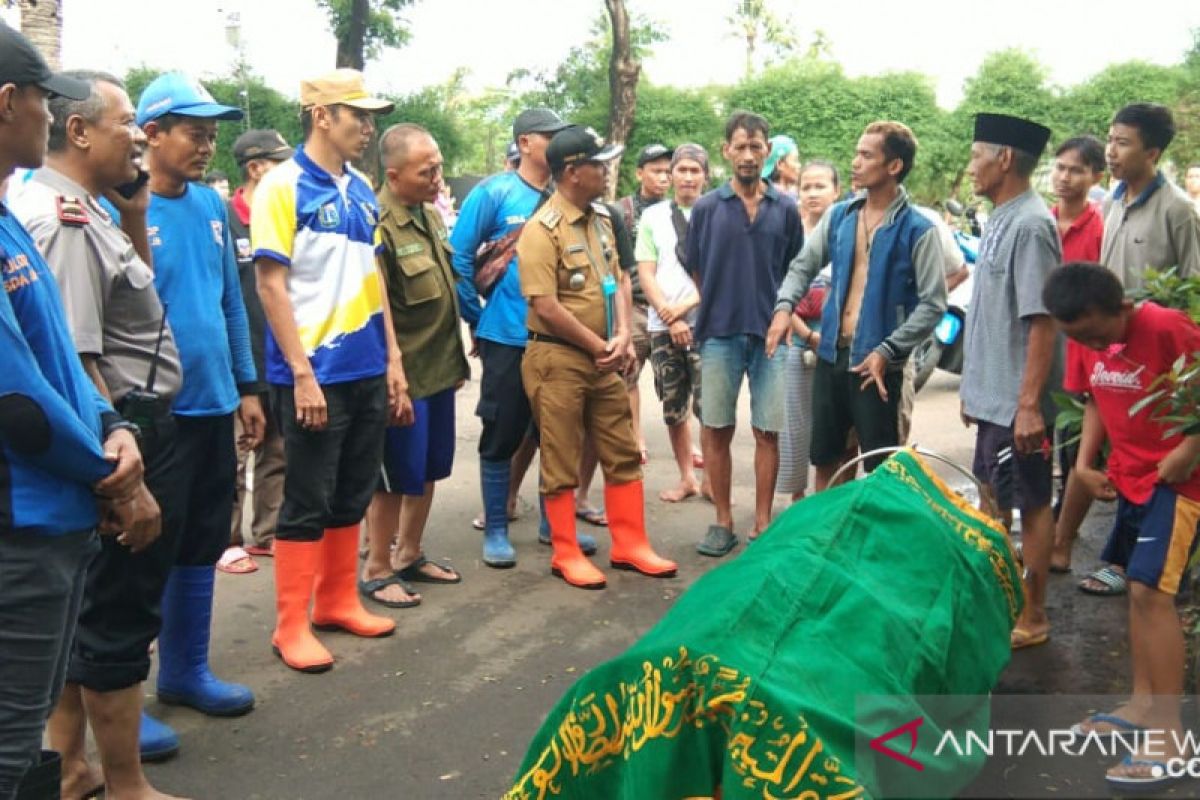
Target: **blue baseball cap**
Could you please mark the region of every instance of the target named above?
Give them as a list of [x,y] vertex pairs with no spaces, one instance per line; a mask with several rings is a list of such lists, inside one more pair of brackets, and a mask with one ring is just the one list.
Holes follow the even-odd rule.
[[162,74],[146,87],[139,100],[136,113],[136,122],[140,126],[170,113],[191,117],[224,120],[240,120],[244,116],[241,109],[217,103],[213,96],[196,80],[178,72]]

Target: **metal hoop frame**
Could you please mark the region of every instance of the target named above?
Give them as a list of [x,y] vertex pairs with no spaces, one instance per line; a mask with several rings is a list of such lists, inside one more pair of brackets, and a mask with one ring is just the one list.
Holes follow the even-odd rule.
[[984,486],[972,472],[951,459],[935,451],[916,445],[909,447],[894,446],[879,448],[861,454],[843,465],[830,480],[831,485],[836,482],[846,470],[857,466],[860,462],[878,455],[889,454],[911,449],[921,455],[935,459],[951,467],[971,481],[977,488],[982,496],[984,492]]

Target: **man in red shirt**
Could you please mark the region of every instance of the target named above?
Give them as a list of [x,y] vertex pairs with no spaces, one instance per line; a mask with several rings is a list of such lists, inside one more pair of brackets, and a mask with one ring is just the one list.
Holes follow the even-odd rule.
[[[1099,262],[1103,233],[1103,217],[1098,207],[1089,200],[1089,192],[1102,178],[1105,168],[1104,144],[1096,137],[1086,135],[1068,139],[1056,151],[1052,177],[1053,190],[1058,202],[1050,210],[1056,221],[1065,262]],[[1050,564],[1051,572],[1065,573],[1070,571],[1071,553],[1080,525],[1091,507],[1091,496],[1073,475],[1071,469],[1077,448],[1063,448],[1060,452],[1060,464],[1065,486],[1056,507],[1056,524]],[[1074,360],[1076,351],[1082,347],[1069,339],[1066,345],[1068,361]]]
[[1065,263],[1076,261],[1099,262],[1103,232],[1103,219],[1098,208],[1088,200],[1089,191],[1102,179],[1105,168],[1104,144],[1095,137],[1087,135],[1068,139],[1056,150],[1052,180],[1054,193],[1058,202],[1050,209],[1057,222]]
[[[1069,391],[1089,393],[1075,473],[1094,497],[1118,500],[1118,512],[1102,559],[1124,569],[1129,582],[1133,688],[1130,700],[1111,713],[1096,715],[1074,727],[1077,735],[1155,731],[1163,734],[1138,738],[1138,750],[1107,771],[1107,780],[1114,789],[1158,790],[1168,778],[1167,761],[1191,756],[1180,747],[1183,734],[1179,700],[1183,687],[1185,653],[1182,629],[1173,603],[1195,542],[1200,515],[1200,426],[1167,436],[1171,423],[1160,420],[1152,407],[1137,408],[1158,376],[1170,370],[1175,360],[1200,353],[1200,329],[1182,312],[1127,299],[1118,276],[1098,264],[1074,263],[1051,273],[1044,289],[1044,303],[1066,335],[1082,345],[1080,357],[1069,365],[1064,384]],[[1094,468],[1105,435],[1112,444],[1106,474]]]

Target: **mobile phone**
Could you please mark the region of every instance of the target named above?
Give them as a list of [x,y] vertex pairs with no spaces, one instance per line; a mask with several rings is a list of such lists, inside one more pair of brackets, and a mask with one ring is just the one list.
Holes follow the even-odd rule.
[[120,195],[127,200],[132,199],[141,189],[147,182],[149,178],[148,172],[143,169],[139,168],[137,178],[125,184],[115,187],[115,191]]

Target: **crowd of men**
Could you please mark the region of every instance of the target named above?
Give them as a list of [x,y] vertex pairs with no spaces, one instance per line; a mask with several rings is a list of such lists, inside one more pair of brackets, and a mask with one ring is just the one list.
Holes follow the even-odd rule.
[[[157,77],[134,103],[118,78],[96,71],[55,74],[21,34],[0,26],[0,175],[20,170],[0,211],[5,290],[0,316],[9,366],[0,372],[0,438],[6,475],[0,513],[0,800],[50,776],[66,797],[159,798],[140,765],[180,749],[173,730],[142,712],[142,685],[158,650],[157,698],[219,718],[253,710],[253,692],[215,676],[208,665],[216,571],[244,574],[273,557],[276,610],[272,649],[294,671],[325,672],[336,659],[313,631],[335,627],[366,638],[392,635],[397,623],[364,607],[408,608],[423,601],[415,585],[460,583],[454,567],[427,557],[422,543],[437,483],[453,472],[457,394],[478,357],[482,563],[511,568],[519,557],[508,536],[521,480],[539,449],[541,532],[553,573],[575,588],[604,589],[595,540],[576,521],[608,527],[611,567],[670,578],[678,565],[656,553],[646,531],[639,373],[649,360],[680,481],[659,498],[675,504],[703,492],[716,514],[695,550],[721,558],[740,545],[731,510],[732,448],[742,381],[749,381],[755,493],[751,541],[770,526],[776,490],[803,497],[811,464],[819,492],[861,451],[868,471],[905,440],[911,412],[911,355],[946,312],[947,287],[965,278],[963,256],[940,215],[917,206],[903,185],[919,151],[915,135],[900,121],[870,123],[855,145],[848,193],[829,161],[802,162],[795,143],[748,110],[729,116],[722,151],[731,178],[710,190],[710,154],[698,144],[650,145],[637,154],[638,191],[614,204],[603,203],[621,148],[541,107],[517,115],[508,169],[473,188],[449,231],[438,206],[444,164],[436,140],[418,124],[395,124],[378,137],[384,178],[377,190],[355,167],[392,104],[367,93],[360,73],[341,69],[300,83],[303,141],[294,148],[273,130],[247,130],[233,144],[240,185],[228,198],[204,182],[220,123],[243,116],[178,72]],[[1005,514],[1020,509],[1026,604],[1011,638],[1014,650],[1047,642],[1046,572],[1068,568],[1072,541],[1093,496],[1121,503],[1104,565],[1080,585],[1089,593],[1130,593],[1134,688],[1129,704],[1079,724],[1082,732],[1179,727],[1184,647],[1173,603],[1200,519],[1200,434],[1164,436],[1160,422],[1126,413],[1157,374],[1200,347],[1198,329],[1180,313],[1129,300],[1150,266],[1200,274],[1200,165],[1186,171],[1190,199],[1158,170],[1175,128],[1167,108],[1135,103],[1115,113],[1106,144],[1085,135],[1060,144],[1050,173],[1057,204],[1049,209],[1030,182],[1052,134],[1038,122],[989,112],[977,115],[968,171],[975,193],[993,203],[975,266],[961,390],[963,422],[976,426],[975,472]],[[1051,392],[1064,385],[1087,400],[1083,438],[1054,507]],[[1156,753],[1109,770],[1121,785],[1155,780]],[[1100,207],[1088,200],[1107,169],[1118,182]],[[603,507],[592,507],[588,489],[597,465],[603,474]],[[84,736],[90,724],[101,764],[88,763]],[[243,521],[252,453],[252,518]],[[1105,435],[1112,445],[1105,473],[1098,464]]]

